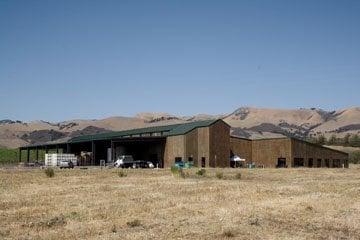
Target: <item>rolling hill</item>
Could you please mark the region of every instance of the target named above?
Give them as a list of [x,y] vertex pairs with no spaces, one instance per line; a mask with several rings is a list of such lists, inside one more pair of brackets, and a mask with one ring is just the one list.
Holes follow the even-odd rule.
[[44,121],[23,122],[18,120],[0,120],[0,147],[14,148],[31,143],[38,143],[51,141],[74,136],[92,134],[109,131],[116,131],[134,128],[187,122],[192,121],[221,118],[232,127],[232,134],[248,138],[261,138],[280,137],[286,135],[302,138],[309,137],[315,137],[322,134],[328,137],[334,134],[339,137],[343,137],[346,133],[355,134],[360,134],[360,108],[356,107],[331,111],[325,111],[321,109],[314,108],[308,109],[275,109],[246,107],[242,107],[229,114],[217,115],[213,115],[201,114],[193,116],[178,116],[167,113],[140,113],[133,117],[112,117],[96,120],[72,120],[56,123]]

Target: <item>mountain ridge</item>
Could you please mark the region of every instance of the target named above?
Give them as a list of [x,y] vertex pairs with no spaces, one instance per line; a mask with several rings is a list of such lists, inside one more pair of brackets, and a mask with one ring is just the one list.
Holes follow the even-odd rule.
[[230,113],[214,115],[204,114],[199,114],[191,116],[178,116],[173,114],[160,112],[147,112],[139,113],[132,117],[114,116],[101,119],[84,119],[68,120],[54,123],[42,120],[27,122],[16,120],[5,119],[0,121],[0,147],[14,148],[28,144],[41,143],[51,140],[56,140],[76,135],[93,134],[106,131],[119,131],[134,128],[139,128],[151,126],[171,124],[202,120],[215,119],[221,118],[230,125],[232,134],[248,138],[263,138],[287,136],[291,136],[301,138],[316,137],[320,135],[342,137],[348,134],[360,134],[360,107],[353,107],[329,111],[323,110],[319,108],[282,109],[249,107],[240,107]]

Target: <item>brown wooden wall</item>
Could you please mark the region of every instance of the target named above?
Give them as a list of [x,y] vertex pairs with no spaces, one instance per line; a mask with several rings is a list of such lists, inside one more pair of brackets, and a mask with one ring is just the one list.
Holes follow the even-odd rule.
[[[307,168],[309,165],[309,159],[313,159],[313,167],[326,167],[326,161],[330,162],[329,163],[329,167],[342,167],[342,163],[348,168],[348,154],[338,151],[313,144],[300,140],[292,139],[292,145],[293,159],[292,166],[294,166],[294,158],[302,159],[304,160],[304,164]],[[317,160],[321,160],[321,166],[317,166]],[[336,161],[339,161],[340,166],[336,166]]]
[[287,138],[282,138],[278,139],[254,140],[252,142],[252,160],[257,166],[272,167],[276,167],[279,158],[286,158],[286,162],[287,166],[291,166],[292,153],[291,152],[291,139]]
[[164,166],[165,168],[170,167],[175,164],[175,158],[177,157],[181,157],[184,161],[185,155],[185,137],[184,135],[181,135],[177,136],[173,136],[167,137],[165,146],[164,155]]
[[234,137],[230,137],[230,149],[232,153],[232,154],[237,155],[246,160],[246,164],[253,162],[252,161],[252,141],[249,139],[245,139]]
[[295,167],[295,161],[303,161],[305,167],[309,167],[309,159],[312,159],[313,167],[317,167],[317,161],[321,158],[321,168],[326,166],[333,167],[333,166],[340,167],[343,163],[348,168],[348,154],[337,151],[312,144],[307,142],[289,138],[254,140],[249,140],[232,137],[230,137],[230,127],[221,120],[208,127],[204,127],[195,129],[185,135],[173,136],[167,137],[164,153],[164,167],[171,167],[175,162],[175,158],[179,157],[186,162],[191,158],[194,162],[194,166],[201,167],[201,159],[205,157],[205,167],[229,167],[230,163],[230,151],[239,156],[246,159],[246,163],[254,163],[258,166],[271,167],[276,167],[278,163],[278,158],[285,158],[287,167]]
[[230,141],[229,137],[230,133],[230,127],[222,121],[219,121],[208,127],[204,127],[195,129],[185,135],[167,137],[164,154],[164,167],[171,167],[175,162],[175,157],[181,157],[184,162],[189,161],[189,158],[192,158],[194,162],[194,166],[201,167],[201,159],[205,157],[205,167],[229,167],[230,149]]
[[193,157],[194,165],[200,167],[201,165],[201,158],[204,157],[206,161],[206,167],[210,166],[209,162],[210,156],[209,131],[209,127],[204,127],[202,128],[195,129],[185,135],[167,137],[165,148],[164,159],[164,167],[171,167],[175,162],[175,157],[181,157],[184,162],[188,161],[189,157]]
[[209,127],[202,127],[204,128],[199,128],[197,129],[198,135],[197,133],[198,143],[197,147],[198,167],[202,166],[201,165],[201,159],[204,158],[205,158],[205,165],[206,167],[210,167],[209,159],[210,157],[210,145],[209,141],[210,131]]
[[186,135],[186,148],[185,155],[186,159],[183,160],[188,161],[190,157],[193,159],[195,167],[196,165],[197,167],[199,163],[198,152],[198,129],[195,129],[187,134]]
[[219,121],[209,127],[209,131],[210,155],[209,163],[210,167],[229,167],[230,165],[230,129],[229,125],[228,125],[222,121]]

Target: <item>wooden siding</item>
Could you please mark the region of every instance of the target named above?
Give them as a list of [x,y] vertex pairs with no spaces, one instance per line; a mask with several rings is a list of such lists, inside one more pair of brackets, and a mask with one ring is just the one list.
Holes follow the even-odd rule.
[[180,136],[175,136],[167,137],[165,146],[164,157],[164,166],[165,168],[170,167],[175,164],[175,158],[177,157],[181,157],[183,161],[184,159],[185,161],[185,150],[186,152],[185,145],[185,136],[183,135],[178,135]]
[[209,134],[210,154],[209,163],[210,167],[229,167],[230,165],[230,127],[225,123],[221,121],[219,121],[209,127]]
[[[325,167],[326,167],[326,158],[329,162],[329,167],[340,167],[344,164],[348,168],[348,154],[320,146],[296,139],[292,139],[292,154],[293,152],[292,166],[294,166],[294,160],[295,158],[299,159],[303,159],[305,167],[309,167],[309,159],[313,159],[313,167],[319,167],[317,164],[318,159],[321,159],[321,167]],[[336,166],[336,161],[339,161],[340,166]]]
[[278,139],[256,140],[252,141],[252,160],[257,166],[272,167],[276,167],[279,158],[286,158],[286,165],[290,167],[292,159],[291,146],[291,139],[286,138],[282,138]]
[[186,158],[188,158],[184,160],[188,161],[190,157],[191,159],[192,157],[194,164],[194,166],[199,166],[200,162],[198,154],[198,129],[195,129],[193,130],[187,134],[186,135]]
[[199,128],[197,129],[198,133],[197,135],[198,141],[198,152],[199,168],[201,165],[201,159],[204,158],[205,158],[205,167],[210,167],[210,161],[209,163],[210,153],[210,148],[209,137],[210,133],[209,131],[209,127],[205,127],[203,128]]
[[196,167],[201,167],[202,158],[205,158],[205,167],[229,167],[230,149],[230,141],[229,136],[230,132],[230,128],[226,123],[219,121],[208,127],[203,127],[195,129],[184,135],[167,137],[164,156],[164,167],[169,167],[173,165],[176,157],[181,157],[185,162],[192,158]]
[[252,141],[248,139],[244,139],[233,137],[231,137],[230,140],[230,149],[233,155],[237,155],[246,160],[246,164],[251,163],[252,161]]

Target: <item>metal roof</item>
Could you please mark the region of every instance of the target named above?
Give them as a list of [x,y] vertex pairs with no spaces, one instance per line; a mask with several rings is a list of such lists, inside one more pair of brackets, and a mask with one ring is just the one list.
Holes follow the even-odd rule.
[[289,137],[287,136],[275,138],[271,138],[253,139],[249,139],[236,136],[232,135],[229,137],[234,138],[241,139],[249,141],[260,141],[277,140],[282,140],[286,139],[291,140],[302,142],[306,144],[312,145],[316,147],[332,151],[344,154],[348,154],[348,153],[338,150],[321,145],[320,144],[312,143],[308,141],[303,140],[295,137]]
[[105,133],[92,135],[88,135],[71,138],[68,142],[71,143],[75,143],[91,141],[98,140],[108,140],[116,138],[129,137],[133,135],[147,134],[154,133],[163,133],[160,135],[165,137],[168,136],[182,135],[191,131],[196,128],[203,127],[207,127],[220,120],[217,119],[213,120],[209,120],[192,122],[188,123],[168,125],[162,126],[158,126],[143,128],[127,130],[114,132]]
[[135,135],[139,136],[144,134],[159,133],[163,137],[181,135],[185,134],[197,128],[203,127],[207,127],[213,124],[218,121],[223,121],[220,119],[213,119],[215,120],[196,121],[187,123],[177,124],[158,126],[120,131],[104,133],[92,135],[87,135],[70,138],[63,138],[55,141],[37,144],[31,144],[20,148],[24,149],[26,148],[43,147],[53,145],[57,145],[71,143],[77,143],[93,141],[100,140],[108,140],[126,137],[135,137]]
[[63,138],[52,141],[41,143],[35,144],[31,144],[21,147],[20,148],[20,149],[29,148],[42,147],[56,145],[62,145],[67,144],[70,138],[71,137],[67,137]]
[[140,136],[141,135],[153,133],[160,133],[162,137],[181,135],[185,134],[197,128],[203,127],[207,127],[213,124],[218,121],[223,121],[220,119],[215,119],[213,120],[209,120],[192,122],[160,126],[149,127],[145,128],[140,128],[127,130],[114,132],[103,133],[91,135],[87,135],[70,138],[66,137],[67,138],[62,138],[55,141],[37,144],[31,144],[20,148],[24,149],[26,148],[43,147],[53,145],[57,145],[71,143],[77,143],[94,141],[99,140],[108,140],[126,137],[135,137],[134,135]]

